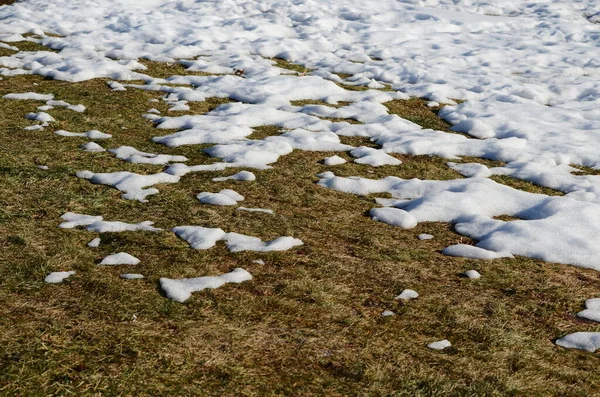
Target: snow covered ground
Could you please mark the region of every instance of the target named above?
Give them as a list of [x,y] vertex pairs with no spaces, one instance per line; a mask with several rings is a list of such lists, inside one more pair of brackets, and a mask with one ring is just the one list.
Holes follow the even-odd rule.
[[[455,222],[457,231],[478,241],[477,247],[456,246],[445,249],[445,254],[487,259],[519,255],[600,270],[600,176],[583,173],[577,167],[600,168],[600,4],[595,0],[572,2],[557,0],[450,1],[442,0],[236,1],[157,0],[142,2],[119,0],[111,2],[31,0],[0,8],[0,44],[5,48],[20,40],[35,41],[55,51],[24,51],[0,58],[0,75],[7,77],[27,73],[74,82],[100,77],[118,80],[109,84],[115,90],[147,89],[162,92],[173,110],[188,111],[190,102],[201,102],[212,96],[234,100],[204,115],[161,116],[152,108],[144,117],[157,123],[156,152],[163,146],[215,144],[204,152],[221,161],[208,165],[183,164],[188,158],[143,152],[131,147],[110,147],[110,135],[94,131],[75,133],[59,130],[55,134],[107,140],[103,147],[125,161],[166,165],[162,172],[147,176],[128,172],[98,173],[82,170],[76,176],[121,190],[124,198],[144,202],[159,192],[155,184],[179,182],[187,173],[242,168],[260,172],[294,150],[348,152],[357,164],[371,167],[404,165],[391,154],[440,156],[449,160],[449,166],[468,178],[448,181],[348,178],[335,177],[335,165],[343,163],[338,156],[324,160],[332,171],[320,175],[320,186],[355,194],[390,193],[395,200],[370,212],[374,219],[407,229],[423,221]],[[426,129],[390,113],[382,102],[418,96],[444,106],[438,114],[453,125],[454,133]],[[155,230],[148,221],[134,226],[70,213],[61,227],[85,226],[91,231]],[[47,103],[42,112],[22,115],[47,127],[53,122],[52,106],[64,106],[80,113],[86,107],[53,100],[52,93],[12,93],[5,99],[39,99]],[[213,74],[208,76],[172,76],[164,79],[148,76],[139,59],[181,63],[190,70]],[[491,181],[490,175],[504,175],[529,181],[565,193],[559,197],[528,193]],[[270,244],[231,232],[212,240],[224,239],[236,249],[268,250]],[[241,199],[228,196],[215,184],[214,193],[198,191],[200,201],[236,206]],[[256,126],[279,126],[285,133],[258,140],[248,139]],[[342,145],[340,137],[368,137],[378,148]],[[479,163],[454,163],[462,156],[496,160],[503,165],[491,168]],[[274,57],[305,66],[306,71],[297,73],[277,66]],[[341,106],[291,105],[293,100],[317,100]],[[286,237],[284,250],[302,242]],[[178,229],[195,239],[199,229]],[[333,122],[323,118],[352,119],[360,123]],[[350,91],[337,83],[368,88]],[[506,221],[494,219],[503,214],[520,219]]]

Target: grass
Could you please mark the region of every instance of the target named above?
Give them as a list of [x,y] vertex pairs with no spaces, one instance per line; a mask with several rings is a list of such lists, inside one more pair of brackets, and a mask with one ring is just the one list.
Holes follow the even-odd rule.
[[[131,89],[113,93],[102,79],[72,84],[30,76],[14,76],[0,81],[0,96],[10,92],[54,93],[56,98],[89,107],[83,115],[62,108],[49,111],[58,120],[43,131],[24,131],[25,115],[43,103],[0,99],[0,330],[0,392],[4,395],[387,395],[399,396],[530,395],[593,395],[600,385],[597,355],[558,348],[552,340],[572,331],[600,331],[600,327],[574,318],[585,299],[596,296],[600,283],[595,271],[522,258],[481,261],[441,256],[440,250],[451,244],[472,242],[444,223],[424,223],[407,231],[370,220],[365,213],[374,206],[374,197],[357,197],[318,187],[316,174],[330,169],[318,161],[335,153],[294,152],[281,158],[272,169],[258,172],[256,182],[212,182],[211,178],[232,174],[238,170],[188,174],[177,184],[159,185],[160,193],[144,204],[120,199],[120,191],[73,177],[76,170],[159,172],[163,167],[125,163],[106,153],[86,153],[77,147],[87,140],[55,136],[52,131],[61,128],[76,132],[94,128],[114,135],[112,140],[99,143],[108,147],[131,145],[140,150],[188,156],[190,165],[211,162],[196,145],[169,149],[149,142],[151,137],[166,133],[139,116],[153,106],[166,113],[167,104],[149,102],[161,93]],[[57,228],[60,215],[68,211],[103,215],[105,219],[135,222],[153,220],[164,229],[187,224],[216,227],[269,239],[289,234],[304,240],[305,246],[283,253],[229,253],[223,245],[197,252],[170,232],[104,234],[99,249],[86,247],[95,234]],[[184,305],[161,296],[157,279],[220,274],[242,266],[256,277],[250,282],[194,294]],[[333,169],[340,175],[361,175],[374,178],[392,174],[405,178],[450,179],[459,177],[442,159],[426,156],[397,156],[405,162],[399,167],[372,168],[348,163]],[[246,197],[245,206],[273,209],[275,216],[200,205],[194,196],[199,192],[232,188]],[[395,113],[419,120],[426,126],[442,123],[419,99],[392,105]],[[100,267],[96,264],[104,255],[125,250],[143,260],[139,266]],[[71,269],[78,273],[59,286],[42,282],[47,272]],[[425,344],[447,337],[455,347],[443,352],[430,351]],[[416,289],[421,297],[405,304],[392,299],[405,288]],[[224,101],[217,99],[192,106],[192,112],[203,114]],[[255,139],[283,133],[276,127],[256,128]],[[457,275],[472,268],[484,274],[480,280],[467,280]],[[142,272],[146,279],[125,281],[118,277],[123,272]],[[417,241],[419,233],[434,234],[434,240]],[[382,310],[394,310],[397,316],[381,318]],[[360,143],[360,138],[344,138],[344,142]],[[36,165],[48,165],[48,171],[39,170]],[[264,265],[253,263],[253,259],[264,259]]]

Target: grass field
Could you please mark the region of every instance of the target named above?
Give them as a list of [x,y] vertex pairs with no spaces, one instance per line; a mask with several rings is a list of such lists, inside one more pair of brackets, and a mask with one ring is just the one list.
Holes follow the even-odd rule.
[[[130,145],[144,151],[186,155],[193,165],[214,162],[195,145],[169,149],[149,142],[151,137],[164,134],[140,115],[153,106],[166,113],[166,103],[148,103],[162,94],[143,90],[111,91],[103,79],[71,84],[30,75],[0,79],[0,96],[13,92],[53,93],[57,99],[88,106],[84,114],[56,108],[50,112],[57,121],[43,131],[24,131],[32,123],[23,117],[43,102],[0,99],[0,392],[5,395],[361,395],[383,396],[594,395],[600,385],[596,355],[556,347],[553,339],[575,331],[600,331],[600,327],[574,318],[586,298],[595,297],[600,285],[597,271],[521,258],[480,261],[442,256],[440,251],[450,244],[471,242],[445,223],[423,223],[408,231],[371,220],[365,213],[374,206],[374,197],[352,196],[316,186],[317,174],[329,169],[319,162],[331,153],[294,151],[265,171],[259,171],[255,182],[211,182],[212,177],[230,175],[232,171],[188,174],[177,184],[158,185],[160,192],[145,203],[123,200],[117,190],[74,177],[78,170],[156,173],[163,167],[125,163],[108,153],[86,153],[78,147],[87,140],[55,136],[53,130],[85,131],[93,128],[114,135],[104,146]],[[85,246],[96,234],[56,228],[63,213],[69,211],[102,216],[107,220],[134,222],[151,220],[166,230],[182,224],[215,227],[268,239],[289,235],[302,239],[306,245],[284,253],[230,253],[223,245],[198,252],[169,232],[104,234],[97,250]],[[400,156],[402,166],[373,168],[349,162],[334,169],[341,176],[357,175],[372,178],[394,175],[404,178],[445,179],[461,178],[438,157]],[[184,305],[170,300],[159,293],[158,279],[222,274],[240,266],[253,273],[253,281],[194,294]],[[255,206],[274,210],[276,215],[240,212],[230,208],[199,205],[196,193],[233,187]],[[421,99],[388,103],[389,110],[428,128],[449,128]],[[139,267],[102,267],[95,265],[103,256],[124,250],[143,260]],[[57,286],[42,282],[48,272],[74,269],[78,273]],[[531,184],[504,177],[496,180],[529,191],[558,194]],[[406,287],[419,291],[420,298],[403,304],[392,299]],[[202,114],[221,104],[223,99],[191,104],[191,113]],[[454,346],[441,352],[426,349],[428,342],[447,338]],[[281,133],[276,127],[260,127],[251,139]],[[118,278],[121,272],[142,272],[146,279],[126,281]],[[474,281],[458,276],[468,269],[477,269],[484,277]],[[148,70],[158,76],[169,66],[157,64]],[[371,144],[356,137],[343,141],[354,145]],[[418,241],[417,234],[432,233],[434,240]],[[383,310],[393,310],[396,316],[381,318]],[[265,265],[251,262],[263,258]]]

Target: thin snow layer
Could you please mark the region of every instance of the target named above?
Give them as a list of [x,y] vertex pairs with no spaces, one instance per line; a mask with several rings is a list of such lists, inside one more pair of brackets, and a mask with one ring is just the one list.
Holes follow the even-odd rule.
[[159,192],[157,188],[149,188],[147,187],[162,183],[175,183],[179,181],[180,177],[175,175],[171,175],[163,172],[149,175],[145,175],[129,172],[95,173],[88,171],[79,171],[75,175],[80,178],[89,180],[92,184],[99,184],[111,186],[123,192],[122,198],[130,200],[136,200],[142,202],[147,202],[146,196],[155,194]]
[[576,349],[583,350],[589,352],[594,352],[600,348],[600,332],[577,332],[565,336],[556,340],[556,344],[563,347],[571,349]]
[[444,255],[469,258],[474,259],[495,259],[499,258],[512,257],[511,253],[501,252],[497,252],[491,251],[478,247],[470,245],[464,244],[457,244],[445,248],[441,251]]
[[199,201],[204,204],[218,205],[223,206],[227,206],[236,205],[239,201],[243,201],[245,198],[233,190],[229,189],[224,189],[217,193],[203,192],[197,195]]
[[213,178],[212,181],[217,182],[225,181],[229,180],[242,181],[252,181],[256,180],[256,177],[254,173],[247,171],[242,171],[230,176]]
[[[600,246],[590,237],[600,235],[600,203],[581,201],[569,196],[550,196],[525,192],[495,182],[486,178],[473,178],[444,181],[406,180],[395,177],[389,177],[379,180],[337,177],[331,173],[326,173],[319,182],[320,185],[337,190],[360,195],[387,192],[399,200],[394,207],[406,212],[419,222],[429,222],[438,221],[455,223],[455,231],[478,241],[475,247],[456,246],[445,250],[446,254],[454,253],[463,256],[488,258],[511,255],[520,255],[555,262],[576,265],[600,270]],[[506,221],[493,219],[501,215],[513,216],[521,219]]]
[[434,350],[443,350],[449,347],[451,347],[451,342],[445,339],[443,340],[442,340],[434,342],[428,344],[427,347]]
[[596,322],[600,322],[600,298],[595,298],[591,299],[586,299],[585,304],[586,309],[577,313],[577,317]]
[[140,263],[139,259],[125,252],[121,252],[119,253],[113,254],[106,257],[98,264],[100,265],[136,265]]
[[157,154],[138,151],[138,150],[130,146],[122,146],[115,149],[109,149],[109,152],[113,153],[118,158],[128,162],[135,163],[160,165],[177,162],[185,162],[189,159],[183,156],[171,155]]
[[430,234],[420,234],[416,237],[420,240],[430,240],[434,238],[434,236]]
[[215,289],[227,283],[239,283],[251,280],[253,275],[241,268],[237,268],[232,271],[218,276],[210,276],[195,278],[172,279],[166,278],[160,278],[160,282],[161,288],[165,293],[167,297],[178,302],[184,302],[191,297],[191,294],[206,289]]
[[231,252],[252,251],[264,252],[275,251],[284,251],[304,244],[301,240],[288,236],[280,237],[272,241],[264,242],[259,238],[236,233],[227,233],[219,228],[208,228],[196,226],[180,226],[174,228],[173,231],[176,235],[189,243],[192,248],[197,249],[208,249],[215,246],[218,241],[224,241]]
[[67,278],[76,273],[75,271],[65,271],[63,272],[53,272],[47,275],[44,280],[47,283],[61,283]]

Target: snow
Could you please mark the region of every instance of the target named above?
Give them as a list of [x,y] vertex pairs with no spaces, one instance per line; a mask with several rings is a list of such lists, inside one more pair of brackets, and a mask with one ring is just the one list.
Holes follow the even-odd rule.
[[64,280],[72,275],[76,274],[76,272],[74,271],[65,271],[63,272],[53,272],[47,275],[44,280],[47,283],[62,283]]
[[395,316],[395,313],[394,312],[389,310],[386,310],[381,313],[382,318],[383,317],[386,317]]
[[482,276],[481,275],[478,271],[474,270],[469,270],[465,272],[464,271],[464,276],[470,279],[478,279]]
[[217,182],[225,181],[229,180],[242,181],[252,181],[256,180],[256,177],[254,173],[247,171],[241,171],[233,175],[226,177],[221,177],[213,178],[212,181]]
[[120,253],[113,254],[106,257],[98,264],[100,265],[136,265],[140,263],[140,260],[133,256],[125,252],[118,252]]
[[430,240],[434,238],[434,236],[430,234],[428,234],[422,233],[424,234],[420,234],[416,237],[420,240]]
[[255,212],[266,213],[272,215],[274,215],[274,211],[268,209],[258,208],[249,208],[241,206],[239,207],[237,207],[236,210],[240,211]]
[[577,332],[565,336],[556,340],[556,344],[562,347],[573,349],[577,349],[582,350],[593,353],[600,348],[600,332]]
[[2,98],[8,99],[21,100],[29,100],[44,101],[48,101],[54,99],[54,94],[42,94],[31,92],[25,93],[10,93],[3,96]]
[[120,275],[121,278],[129,280],[136,279],[142,279],[145,277],[141,274],[129,273],[125,273]]
[[341,157],[334,155],[335,156],[331,156],[324,159],[323,162],[324,165],[329,166],[340,165],[346,163],[347,161]]
[[445,339],[444,340],[436,341],[428,344],[427,347],[434,350],[443,350],[449,347],[451,347],[451,342]]
[[243,201],[244,197],[234,191],[230,189],[224,189],[217,193],[203,192],[197,195],[198,200],[203,204],[209,204],[214,205],[227,206],[236,205],[239,201]]
[[165,293],[167,297],[176,301],[182,303],[191,297],[191,293],[201,291],[205,289],[215,289],[227,283],[239,283],[251,280],[253,275],[241,268],[237,268],[232,271],[218,276],[208,276],[196,278],[171,279],[167,278],[159,278],[161,288]]
[[101,241],[101,239],[99,238],[95,238],[93,239],[87,243],[87,246],[92,248],[96,248],[100,245]]
[[588,320],[596,322],[600,322],[600,298],[595,298],[591,299],[586,299],[585,304],[586,309],[577,313],[577,317]]
[[417,220],[409,213],[403,210],[395,208],[374,208],[369,213],[373,220],[382,222],[405,229],[412,228],[417,225]]
[[[157,232],[163,230],[159,228],[153,227],[154,222],[150,221],[146,221],[138,223],[129,223],[118,221],[104,221],[103,216],[94,216],[69,212],[67,212],[60,217],[64,221],[58,226],[61,228],[73,228],[81,226],[85,226],[86,230],[99,233],[114,232],[139,231],[150,231]],[[95,238],[92,242],[96,241]]]
[[411,289],[405,289],[397,296],[393,299],[400,300],[407,300],[416,299],[419,295],[417,292]]
[[109,149],[109,152],[115,154],[117,158],[121,159],[128,162],[134,163],[149,164],[160,165],[175,162],[185,162],[189,159],[183,156],[148,153],[140,151],[130,146],[123,146],[113,149]]
[[96,130],[91,130],[86,132],[80,133],[73,133],[68,131],[62,130],[54,131],[56,135],[67,137],[83,137],[91,139],[109,139],[113,136],[111,134],[107,134]]
[[87,143],[82,145],[79,147],[88,152],[104,152],[106,151],[103,147],[98,144],[94,142],[89,142]]
[[47,113],[43,112],[40,112],[36,113],[27,113],[26,118],[30,120],[39,121],[45,123],[47,123],[55,121],[55,119]]
[[217,242],[223,240],[231,252],[250,251],[264,252],[275,251],[284,251],[304,244],[301,240],[288,236],[280,237],[272,241],[264,242],[259,238],[236,233],[227,233],[219,228],[209,228],[197,226],[180,226],[173,229],[173,232],[179,237],[188,242],[193,249],[208,249],[215,246]]
[[162,183],[175,183],[179,181],[180,177],[162,172],[157,174],[145,175],[129,172],[95,173],[86,170],[77,172],[76,176],[80,178],[89,180],[92,184],[99,184],[111,186],[123,192],[122,198],[130,200],[136,200],[142,202],[147,202],[146,196],[155,194],[159,192],[157,188],[149,188],[147,187]]
[[457,244],[445,248],[441,251],[444,255],[469,258],[474,259],[492,259],[503,258],[507,257],[511,258],[513,256],[509,253],[503,252],[497,252],[491,251],[478,247],[470,245],[464,244]]
[[[155,92],[170,109],[166,116],[150,112],[145,116],[155,122],[158,133],[151,141],[173,148],[185,145],[213,144],[203,152],[217,161],[211,164],[185,165],[186,157],[142,152],[126,145],[110,151],[127,162],[168,165],[163,172],[147,175],[130,172],[97,173],[82,170],[76,176],[123,191],[122,198],[146,202],[148,196],[159,193],[155,185],[178,182],[186,173],[221,171],[239,167],[260,171],[275,167],[280,158],[298,150],[327,152],[326,165],[342,164],[340,154],[347,151],[356,163],[371,167],[405,167],[394,155],[443,157],[451,169],[465,178],[446,180],[340,178],[331,173],[320,174],[319,186],[357,195],[389,193],[393,198],[379,199],[370,214],[374,219],[405,229],[424,222],[451,222],[458,233],[476,241],[476,246],[458,245],[444,248],[444,254],[487,259],[517,255],[600,270],[600,245],[595,241],[600,232],[600,176],[579,172],[578,166],[600,169],[600,64],[598,60],[598,0],[567,2],[559,0],[450,1],[446,0],[343,0],[332,2],[274,0],[267,2],[170,0],[98,2],[92,0],[43,2],[34,0],[0,7],[0,46],[16,52],[0,58],[0,76],[31,74],[71,82],[105,78],[110,89],[117,91],[144,89]],[[411,96],[425,98],[429,107],[442,106],[438,114],[451,124],[452,133],[428,129],[390,113],[383,103]],[[55,119],[45,111],[60,106],[79,113],[86,110],[84,105],[73,105],[46,93],[23,92],[4,95],[7,100],[46,101],[41,111],[23,115],[44,124],[28,126],[26,130],[41,130]],[[85,226],[90,230],[159,230],[147,224],[126,224],[76,215],[64,217],[61,227]],[[151,77],[139,58],[179,63],[191,71],[219,74]],[[564,197],[529,193],[492,181],[495,174],[525,180],[564,193]],[[289,246],[291,237],[271,245],[219,229],[229,247]],[[234,100],[202,115],[182,114],[194,103],[214,97]],[[20,51],[7,43],[21,40],[30,32],[42,35],[39,43],[55,51]],[[57,136],[106,139],[112,136],[95,130],[75,133],[58,129]],[[312,70],[306,74],[278,68],[272,58],[279,57]],[[251,139],[256,127],[277,126],[282,134],[261,139]],[[244,171],[213,181],[255,180],[255,174]],[[343,145],[341,137],[361,137],[375,147]],[[206,200],[239,202],[221,191]],[[291,105],[294,100],[320,101],[324,104]],[[346,90],[335,83],[368,88],[363,91]],[[515,218],[505,221],[497,218],[504,215]],[[85,148],[100,149],[89,142]]]

